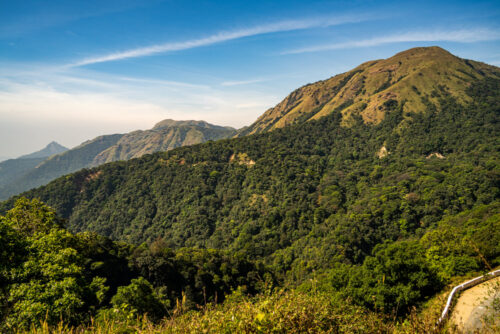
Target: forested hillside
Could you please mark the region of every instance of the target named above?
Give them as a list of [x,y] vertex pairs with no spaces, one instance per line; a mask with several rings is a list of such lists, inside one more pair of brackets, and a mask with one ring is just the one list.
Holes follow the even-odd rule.
[[[134,323],[136,315],[147,313],[154,322],[168,314],[171,320],[162,324],[165,332],[233,331],[267,332],[316,328],[318,332],[429,332],[435,326],[434,316],[424,321],[413,308],[425,309],[426,304],[456,278],[500,266],[500,140],[500,71],[490,65],[488,74],[471,77],[459,98],[451,82],[419,95],[420,110],[406,109],[407,100],[386,98],[379,122],[367,122],[364,114],[337,109],[320,118],[263,133],[180,148],[79,171],[22,194],[29,199],[39,199],[54,208],[63,220],[39,203],[23,199],[3,218],[6,255],[11,259],[5,273],[21,273],[44,252],[45,233],[57,244],[49,229],[38,235],[23,217],[40,217],[40,213],[26,214],[22,212],[49,212],[55,233],[64,233],[69,240],[87,240],[83,243],[69,243],[77,256],[66,261],[80,261],[74,277],[81,282],[81,295],[65,299],[76,312],[66,315],[69,323],[79,323],[92,317],[125,323]],[[38,301],[22,277],[41,277],[36,273],[5,275],[4,318],[15,324],[34,320],[22,312],[25,305],[41,305],[38,314],[50,311],[52,325],[63,312],[50,306],[59,293]],[[13,207],[18,196],[0,204],[0,212],[5,213]],[[207,301],[220,301],[233,289],[223,306],[208,308]],[[87,319],[72,318],[73,314],[86,314]],[[201,313],[183,313],[199,307]],[[42,275],[46,283],[53,279]],[[123,267],[110,268],[119,262]],[[15,237],[20,232],[26,239]]]
[[[68,228],[73,231],[93,231],[114,239],[137,243],[163,238],[168,246],[175,248],[189,246],[223,248],[244,252],[247,256],[264,258],[278,266],[280,272],[301,276],[306,271],[329,266],[339,260],[358,263],[379,243],[411,236],[432,227],[446,215],[459,213],[480,204],[490,204],[498,199],[498,109],[499,79],[488,79],[471,86],[467,93],[474,102],[465,108],[444,90],[440,92],[442,109],[438,111],[430,102],[424,112],[404,113],[402,104],[394,105],[379,125],[368,125],[359,118],[351,127],[341,127],[342,115],[338,112],[306,124],[289,127],[261,135],[204,144],[146,156],[135,160],[110,164],[62,177],[46,186],[23,194],[30,198],[39,198],[52,206],[66,219]],[[12,200],[2,204],[4,210],[12,205]]]
[[[91,316],[110,317],[126,318],[135,314],[147,312],[151,319],[160,319],[175,307],[176,300],[183,300],[184,307],[191,308],[204,302],[223,301],[226,294],[239,287],[245,287],[246,293],[255,293],[261,284],[263,271],[241,256],[235,256],[223,251],[191,249],[173,251],[167,248],[159,241],[148,247],[144,245],[139,247],[118,243],[92,233],[71,234],[62,227],[62,220],[48,207],[36,200],[32,201],[21,199],[5,217],[0,216],[0,327],[1,332],[25,329],[38,325],[43,321],[53,324],[63,320],[69,325],[76,325],[89,320]],[[114,308],[120,309],[118,313]]]
[[210,124],[203,121],[182,121],[164,120],[156,124],[152,130],[139,130],[124,134],[103,135],[89,140],[70,150],[56,146],[58,143],[51,143],[44,150],[13,160],[0,163],[0,200],[4,200],[23,191],[46,184],[57,177],[74,172],[83,168],[94,167],[109,162],[120,160],[127,160],[158,151],[166,151],[177,147],[189,145],[230,137],[235,133],[235,129]]

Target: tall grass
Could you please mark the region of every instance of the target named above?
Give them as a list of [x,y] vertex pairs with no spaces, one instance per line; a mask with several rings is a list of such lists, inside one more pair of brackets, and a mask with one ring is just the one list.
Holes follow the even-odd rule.
[[45,322],[38,326],[33,326],[28,333],[41,334],[64,333],[72,334],[89,333],[109,333],[226,333],[411,333],[428,333],[433,331],[437,313],[417,314],[415,310],[404,322],[353,305],[347,300],[339,300],[329,295],[322,293],[309,293],[281,290],[251,298],[238,291],[229,296],[222,305],[206,305],[197,311],[183,311],[182,301],[176,311],[168,318],[156,323],[143,316],[133,320],[121,321],[114,319],[102,319],[98,321],[92,321],[88,324],[77,327],[69,327],[62,323],[54,327],[49,327]]

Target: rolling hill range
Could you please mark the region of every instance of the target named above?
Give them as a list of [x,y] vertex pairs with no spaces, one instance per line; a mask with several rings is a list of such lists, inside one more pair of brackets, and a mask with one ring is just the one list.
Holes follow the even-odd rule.
[[[350,105],[319,117],[307,108],[314,120],[281,128],[262,134],[198,145],[146,156],[125,162],[116,162],[62,177],[43,187],[23,194],[30,198],[37,197],[54,207],[66,220],[72,231],[94,231],[114,239],[137,243],[163,238],[169,246],[175,248],[187,246],[225,248],[281,263],[282,270],[292,272],[305,261],[319,262],[310,267],[320,267],[338,257],[357,262],[369,254],[374,246],[386,239],[396,240],[432,226],[446,215],[455,214],[479,204],[490,204],[498,200],[498,118],[500,70],[495,67],[457,58],[438,48],[417,48],[395,55],[390,62],[405,58],[419,70],[407,80],[398,80],[396,93],[415,91],[412,86],[418,87],[420,101],[394,100],[393,95],[382,93],[376,122],[365,114],[352,112]],[[434,64],[436,54],[450,60],[438,69],[445,75],[436,76]],[[468,70],[459,79],[451,74],[456,67]],[[357,90],[352,99],[365,96],[363,90]],[[358,68],[376,66],[376,62],[368,62]],[[12,205],[12,200],[2,204],[3,211]],[[325,254],[322,260],[316,260],[312,254]],[[365,83],[374,81],[367,71]],[[372,75],[377,79],[381,73],[377,69]]]
[[340,74],[328,79],[304,86],[294,91],[276,106],[268,110],[250,126],[240,132],[239,136],[263,132],[293,124],[316,119],[338,110],[342,113],[344,122],[348,122],[352,115],[360,115],[365,122],[376,124],[382,120],[391,103],[404,103],[403,112],[417,112],[425,110],[427,101],[440,108],[440,92],[444,89],[462,105],[470,102],[470,97],[465,93],[470,83],[491,76],[498,77],[498,68],[486,64],[459,58],[439,47],[427,47],[406,50],[387,59],[369,61],[348,72]]
[[[437,47],[409,49],[387,60],[365,63],[356,70],[298,90],[248,128],[250,135],[191,145],[82,169],[0,203],[0,243],[5,266],[1,274],[19,273],[7,287],[12,305],[4,301],[6,318],[29,326],[49,312],[24,312],[35,298],[50,306],[55,298],[36,295],[38,290],[64,286],[53,294],[79,311],[66,316],[78,324],[81,316],[110,319],[121,328],[137,315],[145,314],[168,332],[179,323],[186,325],[184,332],[203,332],[209,323],[214,332],[240,332],[242,328],[253,328],[260,333],[268,322],[276,332],[287,332],[285,325],[299,332],[318,331],[393,333],[427,333],[435,331],[443,294],[451,283],[500,265],[500,68],[458,58]],[[140,152],[129,142],[147,137],[143,132],[120,135],[104,151],[103,160]],[[397,63],[393,71],[406,76],[393,83],[382,70]],[[353,88],[355,76],[363,72],[365,89]],[[58,324],[62,313],[53,312],[51,323]],[[158,124],[157,131],[170,127],[171,120]],[[242,316],[247,316],[254,327],[242,325]],[[310,97],[317,97],[321,102],[311,104]],[[298,331],[297,318],[305,323]],[[173,141],[155,141],[159,146]],[[227,297],[222,305],[211,305]],[[141,329],[151,325],[144,319]]]
[[[236,132],[232,128],[213,125],[202,121],[182,121],[164,120],[155,125],[153,129],[144,131],[140,130],[125,134],[117,134],[101,136],[85,142],[70,150],[65,149],[63,153],[53,155],[57,148],[52,142],[44,151],[36,152],[19,160],[14,165],[11,160],[0,163],[0,167],[5,166],[0,172],[0,179],[4,182],[0,183],[0,199],[6,199],[11,196],[35,187],[41,186],[62,175],[74,172],[80,169],[95,166],[112,161],[125,160],[141,156],[145,154],[166,150],[181,146],[190,145],[232,136]],[[45,152],[52,153],[41,157]]]

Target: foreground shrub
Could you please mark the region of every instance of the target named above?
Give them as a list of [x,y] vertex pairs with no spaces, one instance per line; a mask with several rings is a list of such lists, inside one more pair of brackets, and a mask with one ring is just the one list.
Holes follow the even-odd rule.
[[387,332],[391,326],[385,323],[385,317],[372,313],[367,313],[364,309],[333,300],[327,294],[308,294],[295,291],[279,291],[270,295],[262,295],[253,300],[242,295],[238,292],[233,293],[223,305],[217,307],[209,308],[203,312],[191,312],[171,319],[165,322],[163,330],[167,333],[378,333]]

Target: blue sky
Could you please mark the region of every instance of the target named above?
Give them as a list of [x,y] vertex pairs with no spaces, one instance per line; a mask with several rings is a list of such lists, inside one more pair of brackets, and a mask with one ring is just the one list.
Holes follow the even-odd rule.
[[216,124],[240,127],[251,123],[268,108],[276,104],[295,88],[348,70],[367,60],[386,58],[400,51],[417,46],[438,45],[461,57],[500,66],[500,3],[496,1],[249,1],[166,1],[156,0],[16,1],[0,0],[0,155],[13,157],[39,149],[54,139],[69,148],[98,135],[150,128],[161,119],[203,119]]

